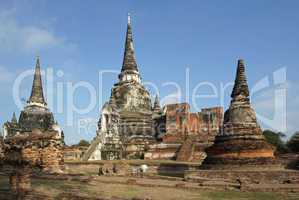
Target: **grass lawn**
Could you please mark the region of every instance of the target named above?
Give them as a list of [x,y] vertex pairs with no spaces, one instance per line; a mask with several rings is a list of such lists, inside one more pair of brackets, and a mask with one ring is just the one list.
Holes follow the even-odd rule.
[[[172,200],[176,199],[185,200],[198,200],[196,199],[205,200],[268,200],[290,199],[287,196],[277,193],[250,192],[228,191],[200,190],[191,190],[178,188],[156,187],[151,187],[134,185],[115,183],[104,183],[94,180],[88,182],[84,182],[77,180],[59,180],[37,179],[33,179],[32,185],[35,192],[44,194],[53,198],[54,199],[60,199],[61,195],[66,193],[75,194],[82,197],[97,198],[110,198],[115,197],[128,199],[137,198],[146,198],[162,200]],[[8,189],[8,178],[6,177],[0,176],[0,189]]]

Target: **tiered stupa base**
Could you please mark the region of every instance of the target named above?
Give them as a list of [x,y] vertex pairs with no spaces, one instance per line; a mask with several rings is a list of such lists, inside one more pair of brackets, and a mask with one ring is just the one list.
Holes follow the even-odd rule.
[[256,124],[226,124],[223,135],[218,135],[215,140],[215,144],[207,150],[208,156],[204,163],[206,168],[220,169],[221,168],[233,168],[237,166],[253,166],[260,167],[267,166],[278,167],[274,155],[274,150],[272,145],[268,144],[263,136],[262,131]]
[[262,168],[265,167],[270,167],[275,164],[274,149],[272,145],[268,144],[258,123],[255,112],[250,104],[250,96],[245,73],[245,66],[243,60],[239,60],[237,70],[234,88],[231,95],[232,99],[229,109],[225,113],[223,127],[223,131],[217,135],[213,146],[207,150],[208,157],[205,162],[205,166],[209,168],[220,168],[231,169],[237,166],[241,169],[246,168],[246,166]]

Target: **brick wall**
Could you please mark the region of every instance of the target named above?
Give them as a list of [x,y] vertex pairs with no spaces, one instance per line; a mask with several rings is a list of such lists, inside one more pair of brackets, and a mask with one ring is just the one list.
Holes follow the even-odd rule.
[[201,110],[203,111],[196,113],[190,113],[190,108],[189,104],[185,103],[177,104],[166,105],[166,133],[163,138],[163,142],[168,143],[181,143],[185,141],[189,136],[197,136],[199,141],[204,142],[209,139],[208,137],[212,136],[212,140],[219,131],[221,131],[221,127],[223,122],[223,107],[206,108]]
[[25,162],[34,167],[39,167],[45,171],[54,172],[61,172],[63,169],[64,163],[62,147],[63,149],[63,143],[61,139],[56,132],[52,132],[48,131],[49,132],[39,133],[34,132],[22,135],[12,137],[4,141],[10,147],[5,150],[5,161],[8,163],[21,162]]

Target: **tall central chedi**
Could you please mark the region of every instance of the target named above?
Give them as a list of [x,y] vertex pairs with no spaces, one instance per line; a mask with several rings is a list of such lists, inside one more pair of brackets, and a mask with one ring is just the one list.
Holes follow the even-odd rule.
[[245,73],[245,66],[243,60],[239,60],[238,63],[236,78],[234,87],[231,96],[232,100],[229,109],[225,112],[223,128],[223,132],[218,134],[215,139],[215,143],[208,151],[208,156],[206,162],[208,164],[218,164],[231,165],[229,164],[240,165],[247,164],[252,165],[267,164],[274,159],[273,147],[266,142],[261,129],[257,121],[255,112],[251,106],[250,102],[248,86]]
[[128,20],[124,55],[123,62],[121,72],[119,75],[119,82],[114,85],[111,96],[115,101],[120,113],[120,134],[127,138],[132,136],[141,135],[148,135],[152,133],[152,125],[151,121],[152,115],[152,106],[150,96],[148,91],[144,87],[141,83],[141,78],[139,73],[134,51],[132,31],[130,15],[129,14]]
[[97,135],[83,157],[83,160],[99,160],[103,159],[107,160],[120,159],[124,157],[129,158],[141,158],[146,145],[151,141],[153,141],[152,130],[153,123],[152,114],[153,113],[150,95],[141,82],[141,78],[135,56],[133,44],[133,39],[131,21],[130,15],[128,15],[128,19],[126,37],[124,54],[121,72],[118,77],[119,81],[112,87],[110,100],[104,104],[101,112],[101,116],[98,125]]

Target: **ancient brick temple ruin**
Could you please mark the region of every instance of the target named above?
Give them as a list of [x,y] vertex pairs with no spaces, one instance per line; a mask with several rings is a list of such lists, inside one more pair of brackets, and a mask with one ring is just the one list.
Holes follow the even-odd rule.
[[[6,155],[4,150],[4,156],[11,155],[13,155],[13,149],[17,149],[22,156],[20,157],[26,157],[27,163],[28,159],[30,162],[39,163],[40,168],[44,171],[53,172],[61,172],[63,168],[63,153],[62,149],[64,144],[64,140],[63,133],[57,122],[54,121],[53,113],[48,108],[44,97],[42,83],[40,62],[39,58],[37,58],[33,82],[31,95],[25,107],[21,112],[19,119],[18,121],[14,113],[11,121],[5,123],[3,128],[4,132],[4,145],[8,147],[9,151]],[[10,158],[5,158],[5,160],[10,160]]]
[[[134,53],[131,21],[130,16],[128,16],[128,21],[123,62],[121,72],[118,77],[119,81],[112,87],[110,100],[104,104],[98,126],[97,136],[94,139],[83,157],[83,160],[110,160],[126,158],[127,159],[133,158],[158,159],[168,159],[193,160],[202,159],[206,156],[202,150],[211,145],[214,138],[220,129],[223,119],[223,111],[220,107],[205,109],[198,113],[190,113],[190,106],[186,103],[167,105],[161,108],[158,95],[153,104],[149,93],[142,84],[140,75]],[[192,148],[189,150],[190,144]]]
[[[140,75],[135,57],[133,45],[133,40],[130,15],[128,16],[128,20],[123,63],[121,71],[118,77],[120,81],[114,85],[111,92],[111,96],[109,101],[105,103],[102,109],[101,117],[99,121],[97,135],[83,159],[87,160],[116,159],[122,158],[123,156],[130,157],[138,156],[146,144],[154,140],[152,133],[152,108],[151,99],[149,93],[142,84]],[[138,149],[131,152],[128,150],[136,147]],[[125,155],[126,151],[129,155]]]
[[21,194],[31,190],[31,176],[35,173],[45,172],[50,173],[61,173],[64,168],[62,146],[61,139],[55,131],[40,132],[37,128],[29,134],[19,134],[5,139],[5,143],[3,149],[3,153],[2,164],[0,164],[0,168],[5,173],[9,175],[10,181],[10,188],[13,193]]
[[3,159],[4,155],[4,143],[3,138],[4,137],[0,136],[0,163]]
[[205,163],[210,165],[217,166],[217,164],[223,165],[254,164],[266,164],[273,163],[274,157],[274,148],[266,142],[261,129],[257,121],[255,112],[250,104],[249,91],[246,79],[244,61],[239,59],[234,87],[231,96],[232,100],[229,108],[225,113],[224,117],[223,132],[219,132],[215,139],[214,145],[207,150],[208,156]]
[[207,108],[203,109],[199,112],[194,113],[190,112],[190,106],[186,103],[181,103],[177,104],[173,104],[165,105],[161,116],[156,124],[160,130],[157,133],[157,141],[149,146],[148,150],[145,154],[145,159],[175,159],[179,161],[195,161],[200,162],[204,160],[206,156],[205,149],[212,145],[215,137],[221,128],[223,120],[223,110],[221,107]]

